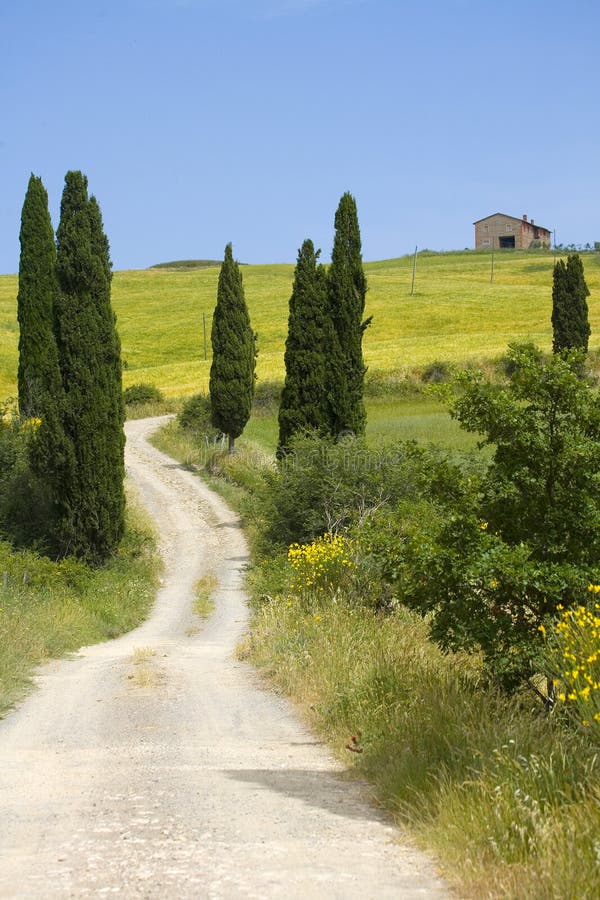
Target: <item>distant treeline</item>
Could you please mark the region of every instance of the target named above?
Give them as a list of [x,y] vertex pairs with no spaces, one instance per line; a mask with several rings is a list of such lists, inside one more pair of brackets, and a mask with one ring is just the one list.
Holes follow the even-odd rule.
[[164,268],[173,269],[189,269],[215,267],[220,267],[222,262],[219,260],[205,260],[200,259],[196,260],[182,260],[159,263],[149,267],[152,269],[160,269]]

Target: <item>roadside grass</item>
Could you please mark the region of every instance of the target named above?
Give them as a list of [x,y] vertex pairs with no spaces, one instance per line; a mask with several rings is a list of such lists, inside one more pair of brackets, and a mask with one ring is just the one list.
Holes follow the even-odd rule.
[[[434,360],[458,361],[496,358],[504,353],[509,342],[532,340],[548,351],[551,346],[551,297],[553,257],[552,253],[515,252],[495,253],[494,282],[490,284],[490,256],[484,252],[422,254],[418,256],[415,293],[411,297],[412,256],[364,264],[369,284],[366,313],[374,318],[364,337],[364,356],[371,377],[394,370],[409,372]],[[158,268],[114,273],[112,296],[122,345],[125,387],[138,382],[152,382],[169,397],[185,397],[207,388],[210,365],[210,332],[219,268]],[[282,265],[243,266],[242,273],[253,328],[258,334],[258,384],[283,378],[288,309],[294,266]],[[16,394],[18,328],[16,321],[17,276],[0,275],[0,398]],[[600,267],[598,254],[584,253],[583,259],[590,296],[591,349],[600,349]],[[204,323],[206,327],[208,360],[204,360]]]
[[132,420],[141,419],[165,415],[175,413],[179,410],[180,405],[175,398],[166,398],[162,400],[132,404],[126,404],[126,420]]
[[137,626],[147,615],[153,602],[157,585],[159,565],[154,536],[145,514],[130,496],[128,503],[126,534],[116,556],[104,567],[93,569],[70,558],[57,563],[30,551],[13,551],[7,542],[0,541],[0,715],[4,714],[27,691],[34,668],[48,659],[62,656],[83,646],[112,638]]
[[206,445],[201,440],[196,440],[179,426],[177,420],[173,419],[165,424],[152,435],[150,439],[151,444],[163,453],[167,454],[186,466],[192,468],[198,467],[204,463],[206,456]]
[[528,695],[511,700],[483,688],[475,659],[443,653],[428,641],[426,622],[403,609],[384,619],[363,608],[339,602],[321,602],[307,608],[288,597],[267,594],[275,567],[272,561],[249,579],[255,598],[253,625],[240,651],[280,691],[294,699],[313,728],[326,739],[338,757],[373,784],[377,800],[389,808],[422,848],[434,853],[446,878],[458,888],[460,896],[479,898],[596,898],[600,893],[600,796],[597,751],[583,736],[568,732],[538,709]]

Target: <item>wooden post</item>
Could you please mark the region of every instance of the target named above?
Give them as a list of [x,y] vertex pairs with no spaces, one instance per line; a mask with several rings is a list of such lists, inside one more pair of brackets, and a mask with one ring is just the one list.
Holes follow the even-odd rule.
[[493,281],[494,275],[494,248],[492,244],[491,262],[490,283],[494,282]]
[[414,293],[415,276],[416,270],[417,255],[417,251],[418,247],[415,246],[414,258],[413,262],[412,281],[410,295],[412,296]]
[[203,331],[204,353],[204,360],[207,361],[207,344],[206,321],[206,315],[203,311]]

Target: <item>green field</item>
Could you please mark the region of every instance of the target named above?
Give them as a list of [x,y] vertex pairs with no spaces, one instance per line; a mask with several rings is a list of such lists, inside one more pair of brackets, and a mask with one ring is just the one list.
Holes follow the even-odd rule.
[[[410,295],[413,259],[408,257],[365,264],[369,287],[366,314],[373,316],[373,323],[364,336],[364,355],[371,372],[407,372],[434,360],[462,361],[501,356],[510,340],[533,340],[546,350],[551,346],[551,299],[553,256],[549,253],[509,252],[495,254],[494,281],[490,284],[490,254],[467,252],[418,255],[414,296]],[[210,362],[210,323],[216,296],[218,268],[182,269],[157,268],[148,270],[115,272],[112,295],[122,342],[125,386],[142,381],[155,383],[170,397],[185,396],[207,388]],[[253,327],[258,334],[258,376],[260,380],[281,380],[284,371],[283,356],[287,327],[288,304],[294,269],[292,265],[248,265],[241,269]],[[17,276],[0,276],[0,397],[15,395],[18,331],[16,320]],[[590,289],[591,348],[600,349],[600,254],[583,254],[586,278]],[[209,360],[203,360],[203,314],[206,321]]]

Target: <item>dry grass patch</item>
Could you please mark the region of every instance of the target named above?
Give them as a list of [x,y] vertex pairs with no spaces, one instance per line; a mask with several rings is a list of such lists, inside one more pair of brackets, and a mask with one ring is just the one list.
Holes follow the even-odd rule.
[[215,606],[213,595],[218,586],[218,579],[215,573],[211,572],[199,579],[195,586],[195,597],[193,606],[195,614],[204,619],[208,618],[213,611]]
[[158,667],[156,663],[157,651],[150,647],[141,647],[135,649],[132,658],[132,662],[134,669],[127,676],[128,681],[137,688],[154,688],[160,685],[164,680],[164,674]]

